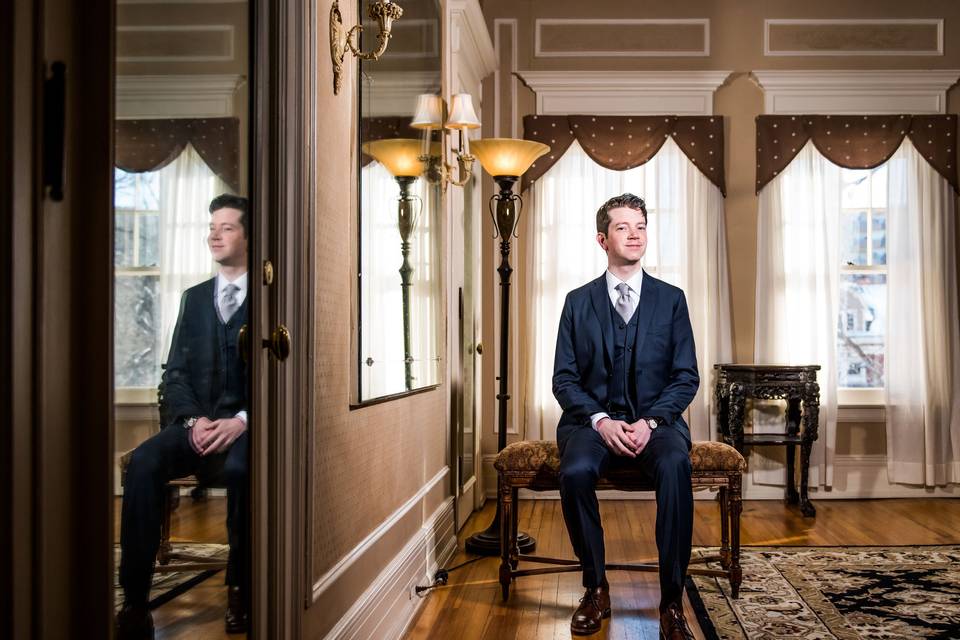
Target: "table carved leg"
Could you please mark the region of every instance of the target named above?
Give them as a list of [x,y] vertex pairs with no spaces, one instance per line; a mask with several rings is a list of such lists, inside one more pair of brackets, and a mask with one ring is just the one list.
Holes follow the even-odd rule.
[[743,434],[744,430],[744,419],[746,399],[745,388],[742,384],[735,383],[730,385],[730,391],[728,401],[728,426],[731,435],[733,446],[744,456]]
[[806,517],[815,517],[816,509],[808,499],[809,465],[813,442],[818,438],[819,405],[819,384],[809,382],[806,386],[803,401],[803,427],[801,449],[801,469],[800,502],[801,513]]
[[[786,447],[786,467],[785,500],[787,504],[795,505],[799,503],[799,497],[796,485],[796,469],[795,465],[796,449],[794,445],[788,444]],[[787,399],[788,406],[786,412],[786,431],[788,435],[795,436],[799,434],[800,430],[801,414],[800,403],[801,399],[797,397]]]

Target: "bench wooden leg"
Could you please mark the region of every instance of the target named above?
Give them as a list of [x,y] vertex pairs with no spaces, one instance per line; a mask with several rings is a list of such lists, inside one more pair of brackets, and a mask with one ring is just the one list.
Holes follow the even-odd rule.
[[169,564],[172,551],[172,545],[170,541],[172,528],[171,524],[172,514],[177,505],[176,504],[179,500],[179,487],[170,485],[164,487],[163,508],[161,524],[161,533],[160,544],[156,559],[157,564],[162,565]]
[[512,577],[511,572],[511,556],[516,544],[516,524],[514,512],[513,496],[514,490],[501,478],[498,484],[501,511],[500,528],[500,540],[501,562],[499,570],[499,579],[502,591],[502,598],[505,602],[509,596],[509,590]]
[[740,564],[740,525],[742,509],[742,503],[741,476],[738,474],[730,478],[730,514],[731,544],[730,580],[732,596],[736,600],[739,596],[739,589],[742,582],[742,570]]
[[519,547],[518,520],[519,505],[518,488],[513,487],[511,493],[512,512],[511,525],[511,532],[510,563],[511,569],[516,570],[519,563],[519,556],[520,552]]
[[725,486],[721,486],[718,493],[718,497],[721,525],[721,546],[720,550],[721,566],[728,571],[730,567],[730,539],[729,541],[730,528],[729,489]]

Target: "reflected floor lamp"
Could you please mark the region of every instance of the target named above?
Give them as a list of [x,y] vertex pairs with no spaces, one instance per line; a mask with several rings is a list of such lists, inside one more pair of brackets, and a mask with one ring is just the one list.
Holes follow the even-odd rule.
[[405,389],[410,391],[413,387],[409,294],[413,269],[409,263],[410,237],[416,226],[422,206],[422,202],[419,197],[410,193],[411,187],[424,170],[424,164],[420,157],[423,152],[423,142],[417,139],[394,138],[373,141],[362,144],[362,151],[379,162],[389,171],[399,185],[400,193],[398,200],[398,226],[401,239],[402,264],[399,272],[401,276],[402,308],[405,377]]
[[[509,261],[511,246],[511,237],[516,237],[516,223],[522,208],[522,198],[513,192],[513,186],[522,174],[526,172],[535,160],[549,151],[550,147],[544,144],[531,141],[505,138],[490,138],[473,141],[472,152],[485,171],[492,176],[500,191],[492,197],[489,204],[496,237],[500,238],[501,262],[497,270],[500,277],[501,296],[500,317],[500,344],[498,410],[498,452],[506,447],[509,360],[509,290],[512,271]],[[498,502],[494,520],[487,529],[472,536],[465,542],[465,551],[481,555],[499,555],[501,507],[498,490]],[[537,541],[522,531],[518,536],[518,545],[521,553],[528,553],[534,550]]]

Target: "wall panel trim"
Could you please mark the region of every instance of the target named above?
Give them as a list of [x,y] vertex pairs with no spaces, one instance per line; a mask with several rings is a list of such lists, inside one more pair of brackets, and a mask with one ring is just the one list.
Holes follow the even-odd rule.
[[314,582],[312,590],[312,601],[316,602],[326,589],[333,584],[387,532],[399,521],[413,509],[421,505],[421,500],[440,482],[447,476],[450,470],[448,466],[444,466],[413,495],[364,538],[359,544],[352,549],[321,577]]
[[[710,20],[705,18],[691,19],[639,19],[619,18],[615,19],[601,18],[539,18],[535,20],[534,39],[534,54],[536,58],[566,57],[708,57],[710,53]],[[623,50],[573,50],[558,50],[544,51],[542,45],[542,27],[552,25],[579,25],[587,28],[600,25],[613,25],[617,26],[632,25],[700,25],[703,30],[703,44],[700,50]]]

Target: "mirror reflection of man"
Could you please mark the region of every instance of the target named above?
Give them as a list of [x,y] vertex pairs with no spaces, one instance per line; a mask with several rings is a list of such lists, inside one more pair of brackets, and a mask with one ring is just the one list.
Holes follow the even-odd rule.
[[153,638],[153,622],[148,603],[155,560],[160,542],[164,490],[169,480],[195,474],[202,483],[215,482],[227,485],[227,526],[230,551],[226,573],[228,601],[225,623],[227,633],[241,633],[247,630],[248,472],[247,375],[237,347],[239,330],[247,321],[248,204],[246,198],[224,193],[211,201],[208,247],[219,268],[217,276],[184,291],[162,382],[161,416],[165,418],[162,430],[135,449],[126,472],[122,505],[120,583],[124,591],[124,605],[116,620],[119,638]]
[[655,537],[659,555],[660,601],[660,637],[669,640],[693,639],[682,609],[683,586],[691,551],[693,515],[689,429],[681,415],[696,395],[699,385],[694,339],[683,291],[645,273],[640,263],[647,247],[647,215],[644,200],[629,193],[608,200],[597,213],[597,241],[607,254],[608,266],[605,274],[568,294],[564,304],[558,333],[552,389],[563,411],[557,430],[560,457],[561,504],[567,529],[583,571],[585,594],[571,621],[571,633],[582,636],[600,631],[602,619],[611,616],[609,587],[605,574],[605,550],[596,489],[597,480],[613,466],[634,468],[655,486],[657,506]]

